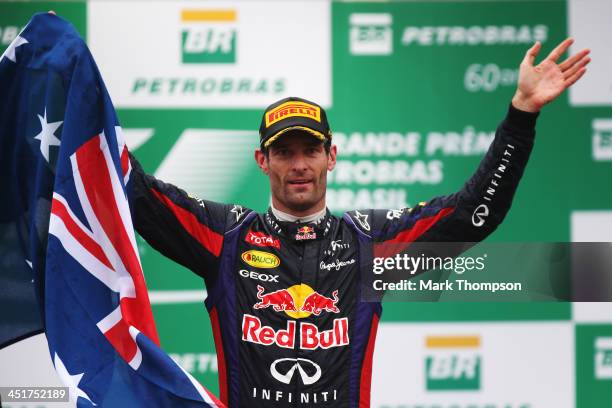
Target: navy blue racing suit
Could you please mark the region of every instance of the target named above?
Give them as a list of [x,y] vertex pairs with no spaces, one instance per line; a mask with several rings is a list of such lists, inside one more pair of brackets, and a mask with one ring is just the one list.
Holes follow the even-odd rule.
[[510,107],[507,116],[498,127],[494,141],[474,174],[459,191],[451,195],[438,197],[413,207],[396,210],[355,210],[338,217],[328,213],[318,223],[302,224],[279,221],[270,211],[258,213],[237,205],[229,205],[193,198],[178,188],[145,174],[136,160],[132,157],[135,200],[134,217],[136,230],[153,248],[203,277],[208,295],[205,304],[211,319],[218,360],[220,399],[231,407],[285,407],[290,406],[369,407],[373,349],[382,308],[380,302],[360,302],[360,288],[364,283],[360,268],[372,264],[372,244],[386,242],[453,242],[457,241],[478,242],[494,231],[507,213],[532,148],[537,114],[523,112]]

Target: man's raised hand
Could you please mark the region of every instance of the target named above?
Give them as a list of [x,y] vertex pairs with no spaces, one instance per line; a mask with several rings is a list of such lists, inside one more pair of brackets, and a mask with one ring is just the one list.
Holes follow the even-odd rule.
[[590,50],[584,49],[559,64],[556,62],[574,41],[571,37],[562,42],[539,64],[534,66],[535,59],[541,48],[541,43],[537,42],[529,49],[520,65],[518,84],[516,93],[512,100],[513,106],[518,109],[530,112],[537,112],[546,104],[554,100],[566,89],[577,81],[586,71],[586,66],[591,60],[589,56]]

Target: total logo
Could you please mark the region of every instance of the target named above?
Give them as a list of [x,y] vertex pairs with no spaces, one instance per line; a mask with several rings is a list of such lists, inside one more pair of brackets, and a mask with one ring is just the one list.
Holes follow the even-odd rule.
[[480,390],[481,357],[478,353],[480,346],[480,336],[427,336],[426,341],[426,347],[428,354],[425,359],[426,375],[426,387],[428,391],[469,390]]
[[280,259],[275,255],[267,252],[255,250],[249,250],[241,254],[241,259],[246,263],[251,266],[259,268],[274,268],[280,265]]
[[388,13],[354,13],[349,16],[350,26],[350,53],[353,55],[389,55],[393,53],[393,31],[391,26],[392,22],[392,15]]
[[248,231],[248,232],[245,238],[245,242],[261,247],[272,247],[280,250],[280,243],[279,239],[272,237],[261,232]]
[[254,309],[259,309],[271,307],[275,312],[284,312],[290,317],[297,319],[308,317],[312,314],[318,316],[324,311],[332,313],[339,313],[340,309],[336,305],[339,300],[338,295],[338,290],[334,290],[331,298],[314,291],[309,285],[303,284],[294,285],[286,289],[282,289],[267,293],[265,293],[265,288],[260,285],[257,286],[258,290],[257,295],[259,302],[253,305]]
[[189,64],[220,63],[236,63],[237,14],[235,10],[228,9],[224,10],[210,10],[186,9],[181,11],[181,21],[183,25],[181,36],[182,63]]

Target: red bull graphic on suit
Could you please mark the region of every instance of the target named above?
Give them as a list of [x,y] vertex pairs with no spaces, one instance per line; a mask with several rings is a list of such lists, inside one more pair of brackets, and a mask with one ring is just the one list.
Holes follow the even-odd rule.
[[[276,330],[269,326],[265,326],[258,317],[245,313],[242,324],[242,340],[266,346],[276,345],[285,348],[298,348],[306,350],[313,350],[319,348],[326,349],[349,345],[348,321],[347,317],[334,319],[330,330],[320,330],[316,325],[306,322],[299,323],[294,320],[288,320],[285,328]],[[265,293],[265,288],[258,284],[256,297],[260,301],[252,305],[254,309],[270,308],[276,312],[282,312],[295,319],[305,318],[311,315],[318,316],[324,312],[333,313],[340,313],[340,309],[335,305],[339,302],[338,290],[332,291],[332,297],[328,297],[315,291],[305,283],[287,288]]]

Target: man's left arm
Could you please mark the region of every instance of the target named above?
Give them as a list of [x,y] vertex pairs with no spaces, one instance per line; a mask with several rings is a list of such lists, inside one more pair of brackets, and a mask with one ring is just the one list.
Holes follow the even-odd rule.
[[380,242],[409,242],[420,241],[443,242],[478,242],[495,230],[507,213],[533,146],[536,119],[542,107],[556,98],[583,75],[590,60],[587,48],[559,64],[556,62],[572,43],[573,39],[568,39],[559,44],[538,66],[533,65],[542,45],[538,42],[528,50],[520,66],[518,86],[506,117],[499,126],[493,142],[478,168],[460,191],[447,196],[437,197],[426,203],[422,203],[412,208],[395,211],[373,210],[372,215],[373,227],[371,233],[374,240]]

